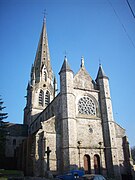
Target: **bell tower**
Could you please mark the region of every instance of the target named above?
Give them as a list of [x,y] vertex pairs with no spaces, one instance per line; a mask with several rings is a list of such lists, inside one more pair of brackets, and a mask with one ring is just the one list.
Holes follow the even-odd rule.
[[32,123],[39,113],[43,111],[53,99],[55,97],[56,85],[56,80],[54,77],[52,69],[50,60],[50,56],[48,44],[47,30],[46,27],[46,18],[44,18],[43,23],[42,29],[39,41],[35,59],[34,63],[32,66],[31,70],[30,81],[28,82],[27,91],[26,102],[26,106],[24,109],[24,124],[30,125]]

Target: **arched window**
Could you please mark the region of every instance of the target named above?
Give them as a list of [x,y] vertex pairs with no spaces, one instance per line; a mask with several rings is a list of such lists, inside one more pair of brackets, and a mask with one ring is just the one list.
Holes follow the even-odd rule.
[[43,106],[44,98],[44,94],[43,90],[40,90],[39,97],[39,105],[42,106]]
[[45,105],[47,106],[50,102],[50,95],[49,91],[47,91],[45,97]]
[[79,101],[78,106],[78,112],[81,114],[96,115],[96,109],[94,101],[88,96],[86,96],[82,97]]

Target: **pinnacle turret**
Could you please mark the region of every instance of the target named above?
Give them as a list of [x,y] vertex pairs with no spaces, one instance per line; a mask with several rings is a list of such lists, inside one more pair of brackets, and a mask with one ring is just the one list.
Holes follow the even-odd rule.
[[107,78],[108,80],[108,78],[105,73],[103,69],[101,64],[100,63],[98,72],[97,76],[96,81],[99,79],[103,78]]
[[67,58],[66,56],[65,56],[63,64],[61,69],[59,73],[60,74],[62,72],[68,71],[72,71],[68,63]]

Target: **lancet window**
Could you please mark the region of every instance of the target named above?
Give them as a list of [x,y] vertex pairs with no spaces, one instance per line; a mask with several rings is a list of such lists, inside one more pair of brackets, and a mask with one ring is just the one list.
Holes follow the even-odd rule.
[[47,106],[50,102],[50,94],[48,90],[45,95],[45,105]]
[[85,96],[83,97],[79,100],[78,107],[78,111],[80,114],[95,115],[96,115],[96,107],[94,102],[89,96]]
[[39,97],[39,105],[42,106],[43,106],[44,98],[44,94],[43,90],[40,90]]

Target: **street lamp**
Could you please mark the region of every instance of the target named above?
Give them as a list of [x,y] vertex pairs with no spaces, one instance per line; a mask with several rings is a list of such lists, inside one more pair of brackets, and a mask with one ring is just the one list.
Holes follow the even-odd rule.
[[79,160],[79,169],[81,167],[80,162],[80,149],[81,141],[76,142],[78,143],[78,147],[77,145],[78,150]]

